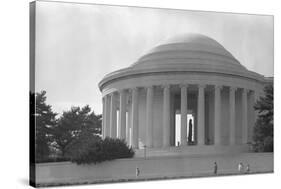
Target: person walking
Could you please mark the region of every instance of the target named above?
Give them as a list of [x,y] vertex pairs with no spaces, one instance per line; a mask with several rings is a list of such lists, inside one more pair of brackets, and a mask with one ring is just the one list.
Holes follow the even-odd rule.
[[250,173],[250,165],[248,163],[246,167],[246,172],[247,174]]
[[136,178],[139,177],[140,173],[140,170],[137,166],[136,168]]
[[214,162],[214,174],[217,175],[218,167],[217,162]]
[[244,169],[242,162],[241,161],[238,165],[238,169],[239,173],[243,173],[243,169]]

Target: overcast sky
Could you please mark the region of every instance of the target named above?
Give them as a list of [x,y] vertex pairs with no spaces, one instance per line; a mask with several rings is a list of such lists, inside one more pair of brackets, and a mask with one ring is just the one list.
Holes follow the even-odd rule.
[[142,55],[168,38],[187,33],[198,33],[206,35],[216,40],[221,44],[248,69],[266,76],[273,76],[273,16],[263,16],[190,11],[126,7],[48,2],[37,2],[36,49],[36,91],[47,90],[47,103],[52,105],[54,111],[61,114],[63,110],[68,110],[72,106],[89,104],[97,114],[102,112],[101,94],[98,88],[98,82],[108,73],[128,66],[133,63]]

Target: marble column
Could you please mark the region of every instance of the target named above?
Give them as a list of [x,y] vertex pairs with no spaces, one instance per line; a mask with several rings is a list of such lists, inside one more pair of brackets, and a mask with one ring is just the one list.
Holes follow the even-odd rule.
[[181,145],[183,146],[187,145],[187,86],[188,85],[184,84],[180,86],[181,88]]
[[163,91],[163,147],[169,147],[170,145],[170,87],[169,85],[165,85]]
[[117,97],[116,93],[111,93],[111,97],[110,110],[110,137],[112,138],[116,138],[117,136],[117,110],[116,101]]
[[138,88],[133,88],[132,91],[132,125],[131,123],[132,131],[132,147],[137,149],[139,148],[139,144],[138,140],[139,136],[138,117],[139,116],[138,113]]
[[171,126],[170,135],[170,144],[171,146],[175,146],[175,134],[176,130],[175,125],[175,115],[174,100],[174,94],[172,92],[172,90],[170,96],[171,96],[170,100],[171,98],[170,102],[171,106],[170,104],[170,128]]
[[132,145],[131,142],[131,97],[128,93],[127,98],[127,116],[126,131],[126,140],[127,144],[131,146]]
[[244,88],[242,92],[242,142],[243,144],[247,144],[248,140],[248,107],[247,96],[248,90]]
[[214,144],[216,145],[220,145],[221,143],[221,92],[222,86],[215,86],[215,96],[214,100],[215,100],[214,106],[215,112],[214,111],[215,116],[214,121]]
[[146,103],[146,146],[149,148],[153,147],[153,86],[149,86],[148,88],[147,86]]
[[126,91],[124,90],[122,90],[119,92],[120,96],[120,106],[119,111],[120,109],[119,114],[119,138],[122,139],[126,139]]
[[110,105],[111,99],[110,95],[106,95],[105,98],[105,137],[110,137]]
[[102,114],[102,128],[101,132],[103,140],[105,137],[105,97],[103,97],[102,100],[102,111],[103,109]]
[[204,145],[205,143],[205,93],[204,88],[205,90],[205,85],[199,85],[198,88],[198,121],[197,128],[198,126],[197,135],[198,145]]
[[230,118],[229,116],[230,133],[230,145],[235,145],[236,139],[235,140],[236,132],[235,128],[236,124],[235,121],[236,117],[235,112],[235,94],[236,88],[234,87],[230,87],[229,94],[229,110]]

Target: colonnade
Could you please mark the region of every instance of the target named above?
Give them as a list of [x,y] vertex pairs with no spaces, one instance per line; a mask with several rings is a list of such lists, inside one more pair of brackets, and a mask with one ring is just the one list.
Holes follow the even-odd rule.
[[[104,95],[103,100],[103,111],[102,134],[103,138],[108,137],[116,138],[117,137],[125,140],[132,145],[133,148],[139,148],[139,91],[140,87],[136,87],[129,89],[124,89]],[[223,87],[228,88],[229,100],[229,145],[236,145],[236,114],[236,100],[235,93],[238,88],[234,86],[213,85],[214,95],[214,145],[222,145],[221,133],[222,129],[221,118],[222,112],[222,91]],[[207,85],[200,84],[196,86],[198,91],[197,95],[197,145],[205,145],[205,90]],[[171,116],[170,111],[170,105],[171,85],[163,85],[161,87],[163,91],[163,102],[162,117],[163,121],[162,140],[162,147],[170,147],[170,137],[171,133],[170,128],[170,123]],[[152,119],[153,109],[154,86],[149,86],[147,87],[142,87],[146,89],[146,102],[145,113],[146,117],[145,124],[145,143],[146,147],[151,148],[153,147],[153,123]],[[180,95],[181,131],[181,145],[187,145],[187,111],[188,109],[187,96],[189,88],[189,84],[180,84]],[[244,88],[240,88],[242,91],[242,143],[245,144],[250,140],[248,137],[248,95],[251,91],[254,95],[254,91]],[[119,113],[118,124],[119,126],[117,131],[117,110]]]

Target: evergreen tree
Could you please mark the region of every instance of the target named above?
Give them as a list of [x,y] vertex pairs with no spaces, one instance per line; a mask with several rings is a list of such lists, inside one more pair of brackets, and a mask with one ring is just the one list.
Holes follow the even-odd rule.
[[254,150],[258,152],[273,152],[273,116],[274,112],[273,97],[273,85],[269,85],[264,88],[264,92],[265,96],[260,98],[256,103],[254,107],[257,112],[258,110],[258,117],[254,130]]
[[40,161],[40,160],[48,158],[50,149],[49,146],[52,141],[51,140],[52,128],[55,126],[56,122],[56,116],[57,114],[53,112],[51,106],[46,104],[46,91],[41,91],[40,93],[36,93],[35,98],[35,114],[33,115],[35,118],[36,123],[35,128],[35,151],[36,161]]

